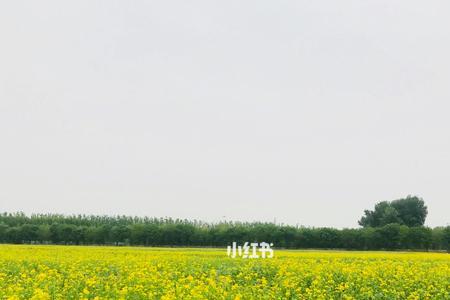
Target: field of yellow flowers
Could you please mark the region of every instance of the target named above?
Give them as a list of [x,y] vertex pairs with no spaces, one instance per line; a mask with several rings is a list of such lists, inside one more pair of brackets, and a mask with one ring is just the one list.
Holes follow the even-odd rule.
[[197,249],[55,246],[32,246],[0,245],[0,299],[450,299],[450,255],[430,253],[348,252],[304,251],[276,251],[273,259],[256,259],[228,258],[225,250]]

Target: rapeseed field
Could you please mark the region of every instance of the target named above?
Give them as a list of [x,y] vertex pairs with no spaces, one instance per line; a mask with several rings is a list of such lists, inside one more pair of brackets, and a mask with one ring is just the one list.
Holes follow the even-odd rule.
[[276,251],[273,259],[255,259],[229,258],[226,254],[226,249],[192,249],[56,246],[0,245],[0,299],[277,299],[450,299],[450,255],[433,253],[365,252],[289,251]]

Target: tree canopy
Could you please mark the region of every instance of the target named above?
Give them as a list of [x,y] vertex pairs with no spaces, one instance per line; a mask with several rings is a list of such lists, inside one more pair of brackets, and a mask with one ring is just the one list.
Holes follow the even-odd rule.
[[364,214],[358,223],[364,227],[381,227],[390,224],[395,224],[404,225],[410,227],[423,226],[428,212],[423,199],[416,196],[408,196],[404,198],[391,201],[383,201],[376,204],[373,210],[365,210]]
[[[271,242],[278,248],[294,248],[343,249],[365,250],[390,249],[421,249],[450,250],[450,227],[437,227],[432,229],[422,226],[409,227],[405,225],[391,223],[381,227],[349,228],[344,229],[299,227],[280,224],[254,222],[256,223],[234,222],[207,223],[203,222],[165,218],[165,219],[141,217],[117,216],[102,216],[35,214],[28,216],[22,213],[0,213],[0,243],[53,244],[86,245],[124,245],[147,246],[176,246],[225,247],[235,241],[241,244],[245,242]],[[386,220],[396,215],[390,208]]]

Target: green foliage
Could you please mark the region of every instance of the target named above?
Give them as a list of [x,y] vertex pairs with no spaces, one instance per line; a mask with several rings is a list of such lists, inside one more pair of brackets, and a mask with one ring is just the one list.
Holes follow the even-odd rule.
[[443,248],[447,250],[450,254],[450,226],[447,226],[443,231],[443,240],[444,246]]
[[396,224],[405,225],[409,227],[423,226],[428,212],[423,199],[415,196],[407,196],[406,198],[395,200],[390,202],[384,201],[377,203],[373,211],[369,210],[365,210],[363,216],[358,223],[364,227],[381,227],[386,225],[395,223]]
[[[411,227],[394,223],[376,227],[368,227],[356,229],[346,229],[297,227],[270,223],[256,223],[226,222],[210,224],[197,221],[193,221],[174,219],[143,218],[120,216],[78,216],[46,215],[33,215],[29,217],[21,213],[9,214],[4,212],[0,217],[0,243],[24,243],[90,245],[130,245],[153,246],[209,246],[224,247],[235,241],[240,243],[258,241],[272,242],[278,248],[298,248],[370,250],[385,249],[445,250],[450,248],[450,227],[440,227],[433,229],[421,226]],[[395,214],[390,214],[384,217],[391,221]],[[389,208],[384,202],[380,207]]]

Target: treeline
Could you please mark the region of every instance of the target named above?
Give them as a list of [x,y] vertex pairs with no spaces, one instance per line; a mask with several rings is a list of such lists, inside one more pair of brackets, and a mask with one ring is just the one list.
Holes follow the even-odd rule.
[[390,224],[380,227],[368,227],[357,229],[316,228],[298,227],[268,223],[255,223],[225,222],[214,224],[188,220],[119,216],[97,216],[75,215],[69,216],[50,214],[35,214],[28,216],[23,213],[2,213],[0,217],[0,243],[35,244],[105,245],[168,246],[201,246],[224,247],[235,241],[241,243],[248,241],[271,242],[278,248],[303,249],[307,248],[328,249],[374,250],[386,249],[441,250],[450,251],[450,226],[431,228],[420,226],[413,227],[397,224]]

